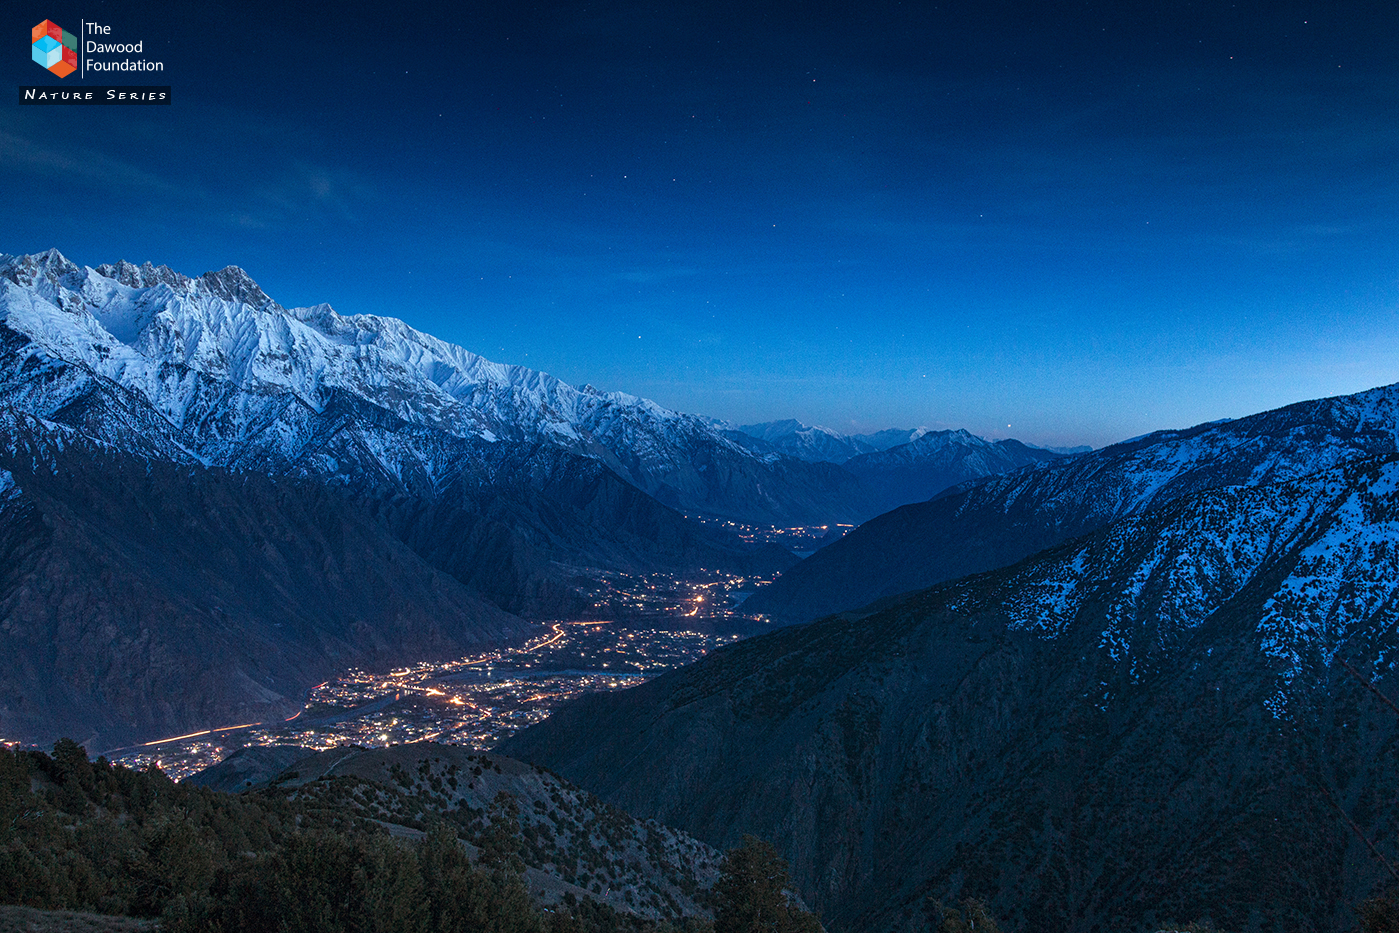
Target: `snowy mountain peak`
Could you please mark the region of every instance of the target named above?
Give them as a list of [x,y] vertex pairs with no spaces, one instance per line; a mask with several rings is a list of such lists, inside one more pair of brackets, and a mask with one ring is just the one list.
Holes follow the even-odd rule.
[[52,285],[57,285],[63,280],[81,272],[80,268],[65,257],[56,249],[52,248],[43,252],[29,255],[0,255],[0,277],[25,287],[34,287],[46,282]]
[[910,444],[928,447],[932,447],[953,444],[965,444],[975,446],[989,446],[992,442],[982,437],[971,434],[967,429],[956,429],[940,431],[925,431],[911,440]]
[[836,437],[835,433],[826,429],[807,425],[795,419],[784,419],[776,421],[749,425],[740,425],[735,429],[764,441],[772,443],[793,435],[809,434],[814,431]]
[[[656,405],[620,394],[582,393],[541,372],[492,362],[419,331],[397,319],[368,315],[340,316],[327,304],[288,310],[270,298],[245,271],[235,265],[191,279],[162,266],[121,263],[83,270],[54,252],[6,258],[0,273],[25,291],[25,297],[11,296],[0,307],[7,323],[59,358],[84,365],[141,393],[166,412],[176,411],[159,368],[172,361],[203,375],[264,396],[289,393],[318,409],[329,391],[347,391],[406,420],[466,437],[489,432],[531,435],[530,422],[553,433],[577,433],[575,421],[586,420],[592,409],[621,405],[637,408],[649,419],[666,420],[681,417]],[[67,320],[44,310],[46,304],[75,315]]]

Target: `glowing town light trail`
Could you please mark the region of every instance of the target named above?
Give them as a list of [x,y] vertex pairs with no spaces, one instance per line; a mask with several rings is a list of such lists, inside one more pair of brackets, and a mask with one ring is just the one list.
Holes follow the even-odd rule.
[[531,653],[555,644],[565,636],[564,627],[568,625],[583,626],[599,626],[611,624],[611,620],[590,621],[560,622],[554,623],[552,627],[555,634],[550,638],[543,642],[530,648],[525,649],[520,653]]
[[143,743],[138,747],[149,747],[201,736],[248,728],[262,724],[260,721],[250,723],[204,730],[184,735]]

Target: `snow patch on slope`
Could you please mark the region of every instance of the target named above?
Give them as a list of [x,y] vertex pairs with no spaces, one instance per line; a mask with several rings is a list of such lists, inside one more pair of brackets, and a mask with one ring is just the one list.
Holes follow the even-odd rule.
[[[1256,627],[1259,647],[1279,671],[1279,693],[1268,707],[1281,716],[1286,709],[1286,686],[1303,673],[1324,671],[1340,646],[1371,636],[1391,623],[1393,608],[1399,601],[1399,461],[1374,459],[1282,483],[1211,490],[1118,522],[1080,544],[1034,560],[977,600],[959,599],[957,609],[1000,606],[1015,627],[1049,638],[1061,637],[1090,604],[1101,631],[1096,644],[1107,660],[1136,678],[1155,652],[1167,651],[1259,580],[1269,589]],[[1281,583],[1271,583],[1271,574],[1281,574]]]
[[1399,512],[1395,489],[1399,489],[1399,463],[1385,463],[1372,483],[1349,491],[1332,512],[1323,532],[1301,551],[1295,567],[1265,605],[1260,630],[1264,652],[1278,661],[1289,679],[1313,662],[1329,666],[1338,647],[1357,631],[1384,624],[1399,595]]

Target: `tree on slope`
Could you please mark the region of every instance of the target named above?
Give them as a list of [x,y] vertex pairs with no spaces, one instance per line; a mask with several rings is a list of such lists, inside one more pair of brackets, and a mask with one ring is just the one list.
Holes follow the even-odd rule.
[[790,883],[787,863],[779,856],[772,844],[751,835],[745,835],[740,845],[727,853],[721,866],[721,876],[714,888],[716,908],[714,933],[818,933],[822,929],[816,917],[792,903],[787,890]]

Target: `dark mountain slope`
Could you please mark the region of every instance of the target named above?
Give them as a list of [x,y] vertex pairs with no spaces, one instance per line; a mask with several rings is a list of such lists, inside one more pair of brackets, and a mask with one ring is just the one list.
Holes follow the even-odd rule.
[[6,488],[0,511],[0,685],[0,734],[30,738],[96,734],[95,748],[214,726],[288,716],[300,707],[304,688],[355,663],[385,665],[426,655],[447,656],[524,634],[525,623],[478,598],[451,576],[430,566],[345,496],[312,483],[143,460],[105,450],[19,418],[28,431],[8,434],[0,461]]
[[[544,445],[496,447],[475,451],[477,458],[462,457],[463,469],[438,486],[431,497],[390,497],[375,507],[394,533],[432,566],[441,568],[499,606],[537,618],[576,613],[591,606],[569,587],[570,577],[587,569],[600,567],[635,572],[685,572],[708,569],[766,573],[792,566],[798,559],[780,546],[751,549],[727,533],[689,522],[599,464]],[[488,465],[493,476],[487,484],[466,465]]]
[[[543,764],[634,813],[663,820],[721,847],[745,831],[771,836],[791,861],[802,894],[840,930],[920,930],[926,897],[981,896],[1014,928],[1072,931],[1149,930],[1166,921],[1210,918],[1224,930],[1346,930],[1351,908],[1383,874],[1328,801],[1330,795],[1392,853],[1399,817],[1389,805],[1399,789],[1399,719],[1337,668],[1338,654],[1363,667],[1399,649],[1395,612],[1399,602],[1399,462],[1370,460],[1285,484],[1211,491],[1184,498],[1006,569],[939,586],[867,615],[838,617],[743,642],[638,688],[585,699],[504,744],[502,751]],[[1393,694],[1399,683],[1384,665],[1377,686]]]
[[1076,457],[979,481],[950,490],[928,502],[906,506],[872,520],[806,560],[750,599],[745,608],[783,622],[804,621],[969,574],[1007,565],[1050,546],[1200,490],[1287,480],[1354,459],[1395,452],[1399,418],[1399,387],[1390,386],[1352,395],[1305,402],[1221,424],[1208,424],[1182,431],[1163,431]]

